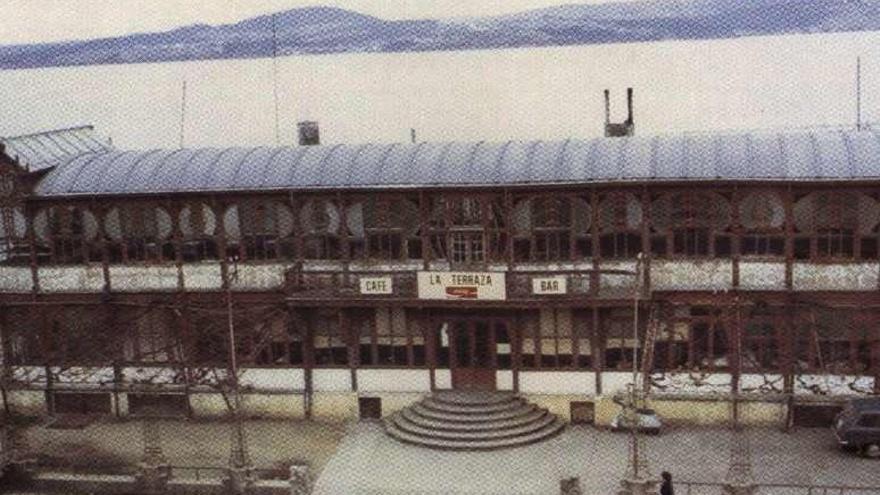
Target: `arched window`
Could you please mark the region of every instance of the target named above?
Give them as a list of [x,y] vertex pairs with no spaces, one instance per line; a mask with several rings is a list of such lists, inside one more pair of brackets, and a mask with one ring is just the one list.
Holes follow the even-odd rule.
[[235,256],[247,260],[268,260],[292,257],[293,252],[291,235],[294,229],[294,221],[291,209],[277,200],[246,200],[228,207],[224,214],[224,227],[227,244],[227,256]]
[[97,261],[101,259],[101,251],[97,242],[98,236],[98,223],[94,214],[87,208],[76,206],[53,206],[38,211],[34,219],[34,229],[40,253],[46,253],[53,262],[62,264],[69,263],[80,263],[92,261]]
[[299,231],[302,235],[303,257],[307,259],[339,259],[341,254],[340,248],[341,218],[339,207],[335,202],[328,199],[317,198],[305,201],[300,207],[298,216],[299,224]]
[[794,220],[796,232],[794,251],[795,258],[802,259],[852,258],[864,247],[865,253],[861,257],[876,257],[877,253],[876,229],[880,218],[880,208],[873,198],[861,192],[831,190],[812,192],[797,198],[794,208]]
[[633,193],[616,192],[607,194],[600,200],[598,220],[599,224],[601,257],[606,258],[634,258],[642,249],[642,230],[643,214],[641,202]]
[[749,193],[742,197],[739,203],[739,221],[742,228],[741,247],[741,254],[748,256],[781,256],[785,254],[785,210],[781,197],[773,190],[757,190]]
[[722,257],[731,255],[730,220],[730,204],[727,198],[718,193],[705,191],[686,191],[662,195],[651,204],[652,254],[659,256],[702,257]]
[[206,259],[216,259],[218,255],[216,241],[214,237],[217,225],[216,216],[212,208],[206,204],[196,201],[184,205],[181,209],[178,216],[178,224],[180,231],[182,243],[182,254],[184,261],[196,261]]
[[372,197],[354,201],[346,210],[346,226],[351,237],[352,259],[421,259],[421,241],[419,237],[420,220],[418,207],[415,202],[404,198]]
[[159,206],[148,204],[128,204],[112,207],[104,216],[104,233],[108,241],[108,250],[111,262],[150,261],[173,260],[175,256],[173,244],[171,241],[173,226],[171,217],[167,210]]
[[29,262],[29,252],[26,240],[27,229],[26,220],[23,210],[19,207],[10,206],[8,207],[4,206],[0,208],[0,263],[10,263],[23,264]]
[[461,265],[478,264],[502,259],[506,250],[506,239],[503,227],[503,211],[500,198],[488,196],[466,196],[451,195],[435,198],[431,219],[431,251],[434,259],[445,259],[452,263]]
[[557,261],[583,258],[590,255],[590,232],[591,216],[589,203],[581,197],[558,195],[556,196],[535,196],[520,200],[515,205],[512,218],[514,238],[514,256],[517,261]]

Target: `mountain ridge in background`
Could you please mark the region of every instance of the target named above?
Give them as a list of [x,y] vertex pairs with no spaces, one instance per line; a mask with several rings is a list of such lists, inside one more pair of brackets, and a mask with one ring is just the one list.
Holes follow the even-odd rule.
[[458,50],[726,38],[747,36],[880,30],[880,0],[672,0],[643,0],[631,2],[596,4],[569,4],[492,17],[390,21],[335,7],[306,7],[252,18],[233,24],[215,26],[195,24],[163,32],[134,34],[95,40],[0,46],[0,69],[15,69],[66,66],[266,57],[276,55],[364,52],[397,52]]

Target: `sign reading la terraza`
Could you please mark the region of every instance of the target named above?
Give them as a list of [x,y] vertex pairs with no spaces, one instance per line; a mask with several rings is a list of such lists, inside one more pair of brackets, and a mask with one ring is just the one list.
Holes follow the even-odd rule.
[[532,293],[538,295],[567,294],[567,278],[563,276],[558,276],[554,277],[538,277],[532,278]]
[[360,294],[381,295],[389,295],[393,293],[393,281],[391,276],[384,276],[382,277],[361,277],[359,281],[360,283]]
[[506,293],[505,274],[501,272],[455,272],[421,271],[418,275],[418,296],[422,299],[463,300],[506,300]]

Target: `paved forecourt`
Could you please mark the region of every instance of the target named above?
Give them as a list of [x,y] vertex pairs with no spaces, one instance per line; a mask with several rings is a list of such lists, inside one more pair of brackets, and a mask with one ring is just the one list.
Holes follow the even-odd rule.
[[[379,423],[360,423],[354,425],[324,469],[315,487],[315,495],[448,494],[546,495],[558,492],[560,479],[578,476],[584,493],[615,493],[627,464],[629,436],[588,427],[569,427],[560,435],[538,444],[487,452],[466,452],[434,450],[400,443],[387,435]],[[804,429],[788,434],[772,429],[749,430],[756,479],[761,482],[866,485],[880,486],[880,469],[877,462],[838,451],[830,434],[826,429]],[[721,481],[726,474],[729,464],[730,433],[724,429],[696,428],[671,430],[657,437],[643,437],[652,472],[669,471],[679,480],[702,481]]]

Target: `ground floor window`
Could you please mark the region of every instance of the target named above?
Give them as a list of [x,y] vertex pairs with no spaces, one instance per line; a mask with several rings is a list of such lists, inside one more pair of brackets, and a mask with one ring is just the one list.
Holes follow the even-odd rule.
[[381,307],[381,308],[351,311],[352,327],[358,338],[359,361],[361,366],[405,366],[420,367],[426,365],[426,345],[419,319],[407,318],[406,309],[399,307]]

